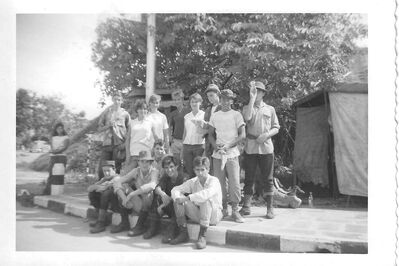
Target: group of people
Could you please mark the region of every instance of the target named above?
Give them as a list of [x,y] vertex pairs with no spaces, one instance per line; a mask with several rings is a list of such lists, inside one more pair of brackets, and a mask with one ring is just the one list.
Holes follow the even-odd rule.
[[[173,93],[178,108],[170,114],[169,122],[165,115],[158,110],[161,99],[158,95],[151,95],[148,102],[137,100],[133,109],[138,116],[134,119],[121,106],[123,98],[119,93],[113,95],[113,104],[104,112],[99,121],[99,130],[103,137],[103,143],[99,174],[99,181],[88,187],[90,203],[98,210],[98,219],[90,224],[92,233],[102,232],[110,222],[106,215],[108,208],[121,214],[121,222],[111,229],[111,233],[127,231],[129,236],[143,235],[146,240],[158,234],[161,218],[166,214],[171,221],[162,240],[163,243],[177,244],[187,242],[189,238],[187,230],[187,218],[201,225],[196,246],[201,249],[206,247],[206,230],[211,225],[215,225],[222,219],[228,216],[237,223],[244,223],[244,216],[250,214],[256,168],[259,167],[264,186],[264,197],[267,204],[266,218],[270,219],[274,218],[273,203],[273,144],[271,138],[278,133],[280,127],[274,108],[262,101],[267,91],[263,82],[253,81],[250,85],[250,100],[241,112],[231,109],[236,95],[229,89],[219,90],[217,85],[211,84],[207,87],[205,93],[211,105],[204,110],[200,110],[204,99],[198,92],[189,96],[189,108],[184,105],[184,95],[180,89]],[[239,156],[243,156],[245,174],[243,206],[239,209],[241,197]],[[139,214],[136,225],[130,229],[129,214],[133,211]],[[239,147],[242,143],[244,147],[243,155]],[[231,206],[231,214],[228,210],[229,202]]]

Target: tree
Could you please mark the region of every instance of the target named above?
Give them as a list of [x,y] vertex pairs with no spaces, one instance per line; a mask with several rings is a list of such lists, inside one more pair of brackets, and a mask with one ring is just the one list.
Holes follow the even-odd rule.
[[[290,139],[295,119],[290,106],[296,99],[321,88],[332,88],[348,70],[348,60],[356,51],[355,40],[367,36],[367,26],[360,23],[359,15],[351,14],[157,14],[156,47],[157,63],[156,88],[169,88],[182,87],[186,94],[203,91],[210,82],[218,83],[221,87],[231,89],[238,94],[237,109],[248,101],[248,82],[253,79],[267,81],[270,91],[266,97],[268,102],[276,107],[282,126],[280,138]],[[95,64],[104,74],[104,79],[100,84],[104,94],[109,95],[117,89],[125,93],[145,85],[145,77],[146,29],[144,24],[130,21],[120,18],[110,18],[97,26],[97,40],[92,44],[93,52],[92,59]]]

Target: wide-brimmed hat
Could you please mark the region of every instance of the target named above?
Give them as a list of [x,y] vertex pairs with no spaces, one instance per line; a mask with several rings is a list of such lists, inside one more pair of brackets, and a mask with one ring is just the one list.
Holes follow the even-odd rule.
[[206,87],[208,88],[205,90],[205,94],[209,92],[214,92],[219,94],[220,92],[220,91],[217,85],[215,84],[210,84]]
[[106,167],[107,166],[111,167],[115,167],[115,161],[111,160],[107,160],[102,162],[102,167]]
[[155,159],[152,156],[151,152],[144,150],[145,151],[140,151],[138,157],[139,160],[143,160],[152,161]]
[[236,97],[235,93],[234,93],[229,89],[225,89],[221,91],[220,96],[223,97],[221,96],[227,97],[231,99],[234,99]]

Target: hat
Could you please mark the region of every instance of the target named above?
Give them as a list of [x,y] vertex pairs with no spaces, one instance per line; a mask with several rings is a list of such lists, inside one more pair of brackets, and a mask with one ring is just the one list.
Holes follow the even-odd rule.
[[115,167],[115,161],[109,160],[107,160],[102,163],[102,167],[111,166],[111,167]]
[[214,92],[219,94],[220,92],[220,91],[217,85],[215,84],[210,84],[206,87],[208,88],[205,90],[205,94],[209,92]]
[[154,160],[154,159],[149,151],[143,150],[145,151],[140,151],[138,157],[139,160]]
[[264,84],[262,82],[258,81],[256,81],[255,84],[255,88],[258,89],[259,89],[263,91],[267,92],[267,91]]
[[223,90],[222,90],[220,94],[222,95],[220,96],[224,96],[227,97],[231,99],[233,99],[237,96],[229,89],[225,89]]

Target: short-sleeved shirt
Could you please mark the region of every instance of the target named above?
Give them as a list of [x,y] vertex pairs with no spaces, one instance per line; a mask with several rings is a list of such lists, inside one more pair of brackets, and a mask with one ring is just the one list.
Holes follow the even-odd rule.
[[198,127],[191,121],[194,120],[204,120],[204,116],[205,112],[201,110],[199,110],[195,116],[192,111],[184,116],[184,121],[185,133],[186,131],[185,137],[183,141],[183,144],[193,145],[197,145],[204,144],[205,142],[204,136],[203,132],[198,130]]
[[181,111],[180,111],[177,109],[170,113],[170,125],[173,129],[172,135],[174,139],[182,140],[183,136],[184,126],[184,116],[189,113],[190,113],[190,109],[186,107],[183,107]]
[[[257,137],[264,133],[269,133],[271,129],[275,128],[279,130],[280,127],[277,116],[275,110],[272,106],[268,105],[263,102],[261,102],[259,106],[254,106],[251,118],[247,122],[247,134]],[[245,146],[245,152],[248,154],[270,154],[274,152],[273,144],[271,138],[267,139],[265,142],[260,144],[256,142],[256,139],[251,138],[247,138]],[[243,111],[247,111],[249,107],[248,105],[244,106]]]
[[119,145],[125,142],[127,130],[130,122],[130,115],[125,109],[121,108],[117,111],[113,110],[112,106],[105,110],[100,117],[98,125],[101,127],[113,125],[113,127],[105,130],[103,142],[103,146],[114,145]]
[[156,135],[163,140],[165,140],[164,136],[163,131],[164,130],[169,128],[166,116],[160,112],[158,111],[154,112],[156,113],[149,113],[147,117],[149,119],[152,121],[155,131]]
[[154,167],[150,167],[149,171],[145,176],[142,172],[138,166],[137,168],[135,168],[124,177],[121,178],[121,179],[114,183],[114,189],[116,190],[121,187],[123,183],[126,183],[137,188],[137,189],[142,188],[142,189],[151,187],[153,190],[158,182],[159,173],[158,170]]
[[130,132],[130,156],[138,156],[139,152],[144,150],[151,151],[153,147],[154,143],[154,139],[152,133],[152,129],[153,125],[151,119],[145,118],[141,121],[137,119],[131,120],[130,127],[131,131]]
[[167,174],[163,174],[157,186],[169,196],[171,196],[171,190],[176,186],[178,186],[182,184],[187,178],[187,177],[183,172],[179,171],[178,174],[178,175],[174,183],[173,183],[171,179]]
[[[240,127],[245,125],[243,118],[240,112],[234,110],[230,110],[226,112],[220,111],[216,112],[211,116],[209,124],[216,129],[216,134],[217,138],[216,140],[216,144],[229,144],[235,141],[238,136],[238,130]],[[237,146],[236,146],[227,151],[226,158],[232,158],[240,155],[240,153]],[[212,157],[219,159],[221,159],[221,155],[214,150]]]

